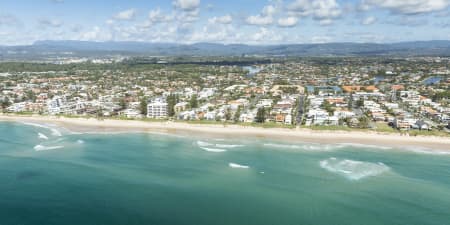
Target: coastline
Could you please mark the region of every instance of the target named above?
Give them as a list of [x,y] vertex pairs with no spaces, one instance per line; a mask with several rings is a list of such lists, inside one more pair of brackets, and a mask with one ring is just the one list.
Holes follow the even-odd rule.
[[124,132],[131,132],[164,133],[191,136],[230,138],[241,138],[245,137],[269,139],[277,141],[300,142],[306,142],[322,144],[334,144],[349,143],[382,146],[398,148],[424,148],[432,150],[450,152],[450,138],[446,137],[430,136],[404,136],[394,133],[381,133],[370,131],[320,131],[303,128],[298,129],[276,128],[264,128],[247,126],[235,125],[195,124],[191,124],[180,122],[152,122],[132,120],[116,120],[112,119],[98,120],[94,118],[74,118],[47,116],[29,116],[7,115],[0,115],[0,121],[48,123],[60,126],[74,132],[93,133]]

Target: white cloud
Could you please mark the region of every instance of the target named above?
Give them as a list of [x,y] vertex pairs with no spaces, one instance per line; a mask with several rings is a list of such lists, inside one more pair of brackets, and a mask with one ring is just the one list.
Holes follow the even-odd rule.
[[285,17],[287,18],[282,18],[278,19],[278,25],[281,27],[292,27],[297,25],[298,21],[299,20],[295,17]]
[[122,11],[115,15],[113,18],[117,20],[133,20],[135,18],[136,14],[136,10],[134,9],[127,9],[129,10]]
[[101,29],[97,26],[96,26],[91,30],[81,34],[79,38],[79,40],[90,41],[108,41],[112,39],[112,35],[111,33]]
[[0,14],[0,26],[16,26],[21,24],[21,22],[18,18],[13,15],[9,14]]
[[252,25],[259,25],[257,26],[265,25],[269,25],[273,24],[274,20],[274,15],[276,14],[277,10],[278,9],[274,6],[272,5],[268,5],[264,7],[259,15],[253,15],[246,18],[246,20],[247,24]]
[[198,7],[197,9],[189,11],[184,11],[180,13],[176,16],[177,21],[184,24],[188,23],[192,23],[198,20],[199,18],[200,10]]
[[324,43],[328,43],[332,41],[332,38],[328,36],[313,36],[311,39],[311,43],[321,44]]
[[273,23],[273,18],[271,17],[266,17],[258,15],[254,16],[249,16],[246,20],[247,23],[251,25],[269,25]]
[[275,6],[271,5],[268,5],[264,7],[262,11],[262,15],[267,16],[272,16],[276,13],[277,9],[276,10]]
[[251,36],[253,43],[261,44],[262,43],[269,44],[273,44],[281,42],[284,38],[282,35],[269,29],[265,27],[261,27],[258,32],[257,32]]
[[408,14],[414,14],[427,13],[444,10],[450,5],[450,0],[363,0],[361,3],[362,6],[359,8],[365,9],[369,9],[370,7],[374,7],[383,8],[395,13]]
[[64,24],[62,22],[56,19],[55,19],[42,18],[38,20],[39,25],[41,25],[43,27],[51,27],[55,28],[60,27]]
[[154,10],[149,11],[148,18],[151,24],[152,23],[160,23],[173,21],[175,16],[173,15],[175,14],[165,14],[160,10],[162,9],[158,8]]
[[225,16],[217,17],[213,17],[208,20],[209,23],[214,24],[218,24],[216,23],[223,24],[228,24],[232,23],[233,19],[231,15],[223,15]]
[[323,19],[319,21],[319,24],[323,26],[327,26],[333,24],[334,21],[331,19]]
[[108,25],[112,25],[115,24],[115,21],[111,19],[109,19],[104,22]]
[[298,16],[303,17],[310,16],[314,19],[319,21],[321,25],[325,25],[332,24],[333,20],[341,16],[342,10],[340,6],[336,0],[296,0],[288,6],[289,14]]
[[370,16],[366,18],[361,21],[361,24],[366,25],[370,25],[374,24],[377,20],[378,19],[372,16]]
[[183,10],[190,11],[198,9],[200,5],[200,0],[175,0],[174,2],[173,0],[173,5],[177,8],[179,8]]
[[234,25],[214,26],[212,24],[209,26],[205,26],[199,31],[195,31],[191,34],[189,39],[189,43],[204,42],[212,42],[231,43],[237,40],[239,36],[239,34],[233,26]]

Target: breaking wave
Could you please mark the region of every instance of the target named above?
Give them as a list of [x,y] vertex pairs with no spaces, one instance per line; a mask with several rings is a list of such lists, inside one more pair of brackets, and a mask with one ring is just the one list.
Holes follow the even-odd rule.
[[196,142],[199,147],[207,147],[224,148],[233,148],[244,147],[244,145],[230,144],[216,144],[202,141],[198,141]]
[[54,128],[50,128],[51,131],[53,136],[56,136],[61,137],[62,135],[60,131]]
[[206,142],[201,141],[197,141],[197,145],[201,147],[209,146],[213,146],[215,144],[213,144]]
[[221,148],[233,148],[244,147],[244,145],[234,145],[228,144],[230,145],[224,144],[217,144],[214,146]]
[[301,145],[287,144],[279,144],[271,143],[267,143],[263,146],[277,148],[291,149],[295,149],[307,151],[329,151],[339,149],[345,147],[344,145],[337,145],[321,144],[323,145],[317,144],[305,144]]
[[23,124],[29,126],[39,127],[41,128],[50,129],[50,127],[40,124],[36,123],[26,122],[20,122]]
[[220,152],[224,152],[227,150],[223,149],[212,148],[202,147],[201,147],[201,149],[202,149],[209,152],[214,152],[218,153]]
[[381,162],[377,163],[366,162],[362,161],[357,161],[346,159],[342,160],[334,158],[330,158],[325,160],[320,161],[320,166],[324,169],[328,171],[342,176],[350,180],[359,180],[365,178],[382,174],[390,170],[390,168]]
[[393,149],[392,147],[373,145],[362,144],[354,143],[348,143],[326,144],[306,144],[308,143],[302,144],[283,144],[271,143],[267,143],[263,146],[277,148],[291,149],[295,149],[307,151],[331,151],[348,147],[352,147],[365,148],[375,149],[388,150]]
[[340,145],[353,147],[368,148],[374,149],[389,150],[394,148],[386,146],[372,145],[365,144],[353,143],[341,143]]
[[436,150],[427,148],[413,147],[408,147],[402,150],[404,150],[410,152],[412,152],[420,154],[440,155],[450,155],[450,151],[446,150]]
[[28,122],[20,122],[25,125],[37,127],[46,129],[50,130],[52,135],[55,136],[62,136],[61,132],[57,129],[46,125],[36,123]]
[[39,139],[43,139],[48,140],[48,137],[45,135],[41,133],[38,133],[38,135]]
[[83,144],[86,143],[82,140],[77,140],[77,144]]
[[34,145],[34,150],[37,151],[43,151],[52,150],[64,148],[64,146],[48,146],[40,145],[36,145],[35,147]]
[[244,165],[242,165],[234,163],[229,163],[229,167],[233,168],[244,169],[248,169],[251,167]]

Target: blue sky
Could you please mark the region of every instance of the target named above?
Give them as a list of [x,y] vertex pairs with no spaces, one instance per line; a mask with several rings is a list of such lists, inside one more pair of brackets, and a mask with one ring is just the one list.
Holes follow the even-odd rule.
[[0,45],[15,45],[30,44],[38,40],[75,40],[98,41],[134,41],[188,43],[204,42],[227,43],[263,44],[345,42],[370,42],[385,43],[422,40],[450,40],[450,0],[272,0],[230,0],[224,1],[210,0],[35,0],[0,0]]

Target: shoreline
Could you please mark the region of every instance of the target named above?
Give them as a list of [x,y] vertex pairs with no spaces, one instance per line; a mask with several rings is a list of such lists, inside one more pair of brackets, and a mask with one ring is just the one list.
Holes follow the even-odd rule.
[[280,128],[264,128],[247,126],[235,125],[195,124],[191,124],[179,122],[153,122],[130,120],[116,120],[112,119],[98,120],[94,118],[74,118],[47,116],[29,116],[7,115],[0,115],[0,121],[21,122],[31,122],[55,124],[74,132],[93,133],[104,133],[117,132],[130,133],[134,132],[155,133],[164,133],[191,136],[230,138],[243,138],[248,137],[253,138],[268,139],[276,141],[299,142],[305,142],[321,144],[342,144],[349,143],[392,147],[401,149],[413,147],[418,148],[426,148],[432,150],[450,152],[450,138],[446,137],[432,136],[404,136],[394,133],[380,133],[372,131],[361,132],[357,131],[334,131],[314,130],[303,128],[296,129]]

